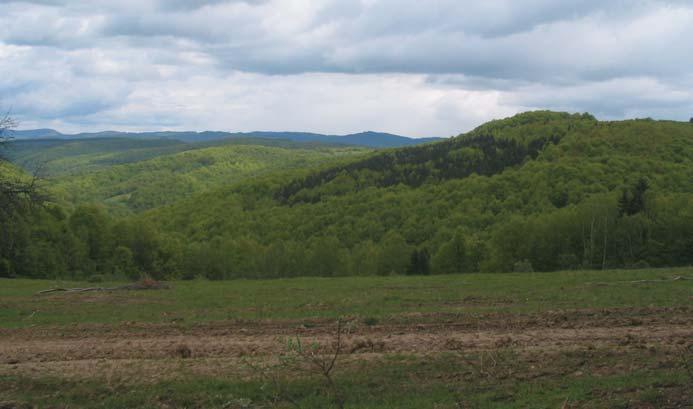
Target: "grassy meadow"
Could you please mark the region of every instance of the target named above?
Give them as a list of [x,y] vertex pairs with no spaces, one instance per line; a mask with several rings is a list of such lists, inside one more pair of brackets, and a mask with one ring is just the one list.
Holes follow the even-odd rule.
[[131,322],[160,323],[173,321],[190,324],[208,321],[231,320],[297,320],[319,318],[334,319],[347,316],[382,319],[404,319],[409,315],[425,313],[476,314],[500,312],[514,314],[539,313],[553,310],[566,309],[661,307],[692,304],[693,281],[674,281],[630,283],[641,280],[666,280],[676,276],[693,276],[692,268],[670,269],[590,271],[569,271],[549,273],[518,273],[417,276],[357,277],[217,281],[197,280],[172,282],[170,290],[97,293],[36,295],[40,291],[57,287],[108,287],[122,283],[96,283],[43,280],[0,279],[0,322],[3,329],[50,325],[70,325],[78,323],[106,323]]
[[[666,269],[458,275],[419,277],[406,276],[219,281],[198,280],[173,282],[170,290],[36,294],[51,287],[110,286],[118,283],[91,283],[42,280],[1,280],[0,290],[0,408],[292,408],[684,408],[691,403],[693,348],[690,329],[693,306],[693,281],[673,277],[693,277],[693,268]],[[309,360],[332,353],[329,344],[335,345],[334,323],[339,317],[352,324],[331,376],[332,387]],[[327,345],[312,355],[292,355],[293,336],[306,340],[304,345]],[[235,350],[222,342],[246,342],[250,349]],[[178,355],[182,341],[194,351],[191,355]]]

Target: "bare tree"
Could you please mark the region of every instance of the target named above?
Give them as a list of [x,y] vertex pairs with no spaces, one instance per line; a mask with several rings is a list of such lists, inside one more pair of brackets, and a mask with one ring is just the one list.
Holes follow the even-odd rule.
[[267,386],[271,389],[271,398],[269,403],[274,407],[278,407],[282,403],[287,403],[299,408],[301,407],[298,397],[293,396],[289,391],[286,381],[283,377],[286,372],[302,372],[312,375],[319,375],[322,379],[326,395],[331,401],[333,405],[339,409],[345,409],[346,396],[334,379],[334,370],[339,358],[344,352],[344,343],[343,336],[345,332],[342,318],[337,321],[336,332],[332,343],[327,345],[321,345],[316,342],[305,345],[299,337],[287,339],[284,352],[279,355],[277,364],[266,366],[256,365],[247,360],[245,364],[267,382]]
[[5,113],[0,119],[0,160],[4,159],[2,155],[4,150],[12,139],[12,138],[8,133],[17,126],[17,121],[12,118],[9,113]]
[[[10,215],[16,209],[25,204],[32,206],[43,203],[45,198],[38,188],[39,171],[35,171],[33,175],[30,179],[14,178],[0,174],[0,212]],[[5,152],[9,145],[13,139],[10,133],[18,124],[16,120],[9,115],[9,113],[5,113],[0,119],[0,162],[6,161]]]
[[326,387],[333,402],[339,409],[345,408],[345,397],[334,380],[333,372],[336,363],[343,351],[343,341],[342,337],[344,331],[341,317],[337,322],[337,328],[334,342],[332,346],[332,351],[327,348],[322,348],[318,345],[314,344],[307,348],[303,347],[300,342],[294,345],[296,353],[311,367],[313,372],[322,376]]

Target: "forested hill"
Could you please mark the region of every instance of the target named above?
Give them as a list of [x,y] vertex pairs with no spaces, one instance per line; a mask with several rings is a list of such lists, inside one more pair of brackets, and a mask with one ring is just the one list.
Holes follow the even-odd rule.
[[148,213],[146,218],[161,229],[199,242],[190,248],[185,270],[220,276],[328,274],[379,274],[430,271],[435,273],[471,271],[548,270],[583,267],[594,268],[642,265],[673,265],[693,262],[693,128],[689,123],[646,121],[598,122],[591,116],[549,112],[533,112],[489,123],[447,142],[383,152],[340,166],[332,166],[289,181],[276,180],[258,185],[242,184]]
[[[128,220],[111,219],[100,208],[80,207],[65,219],[77,242],[89,237],[89,250],[79,264],[107,274],[119,271],[140,271],[160,277],[282,277],[307,275],[436,274],[460,272],[547,271],[562,269],[689,265],[693,259],[693,124],[668,121],[637,120],[602,122],[587,114],[532,112],[492,122],[450,140],[420,146],[378,151],[296,174],[268,173],[261,178],[241,181],[145,213]],[[52,271],[72,272],[68,251],[57,252]],[[29,247],[51,248],[51,239],[30,241]]]
[[278,200],[293,203],[300,201],[318,201],[323,193],[351,192],[372,186],[385,187],[400,184],[415,187],[423,184],[463,178],[473,174],[489,176],[499,173],[508,168],[536,158],[548,144],[556,144],[569,133],[586,132],[598,123],[591,115],[572,115],[564,113],[538,112],[531,115],[519,116],[509,120],[490,122],[466,134],[438,143],[389,151],[373,155],[366,159],[312,173],[303,179],[295,180],[281,187],[277,193]]
[[54,199],[61,203],[74,205],[101,203],[113,213],[126,214],[173,203],[189,195],[266,173],[306,167],[366,153],[368,148],[260,138],[236,139],[191,143],[167,139],[96,138],[73,140],[52,139],[46,140],[20,140],[13,143],[9,156],[16,163],[31,171],[38,167]]
[[370,131],[345,135],[330,135],[305,132],[276,132],[266,131],[244,132],[223,132],[219,131],[187,132],[166,131],[158,132],[129,132],[107,131],[91,133],[65,134],[52,129],[37,129],[35,130],[23,130],[13,131],[12,136],[18,140],[53,139],[66,139],[70,140],[112,138],[123,138],[140,140],[155,139],[153,140],[167,139],[185,142],[200,142],[217,141],[233,139],[250,139],[255,138],[284,140],[296,142],[314,142],[334,144],[362,146],[374,148],[397,147],[417,145],[440,140],[442,138],[412,138],[386,133]]

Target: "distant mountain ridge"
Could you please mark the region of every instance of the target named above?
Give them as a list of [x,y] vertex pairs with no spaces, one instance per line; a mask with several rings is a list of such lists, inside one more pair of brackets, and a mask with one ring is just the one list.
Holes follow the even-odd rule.
[[173,139],[188,142],[199,142],[228,139],[247,138],[258,138],[281,139],[299,142],[320,142],[334,144],[355,145],[376,148],[404,147],[442,140],[444,138],[412,138],[393,134],[369,131],[345,135],[330,135],[305,132],[278,132],[270,131],[236,132],[210,131],[196,132],[174,131],[148,132],[130,132],[108,131],[89,133],[67,134],[51,129],[37,129],[33,130],[14,130],[12,136],[16,139],[74,139],[111,138],[115,137],[141,139]]

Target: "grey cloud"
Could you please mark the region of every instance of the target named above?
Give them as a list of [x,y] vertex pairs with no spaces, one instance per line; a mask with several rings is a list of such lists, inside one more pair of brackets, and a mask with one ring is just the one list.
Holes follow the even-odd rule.
[[[100,34],[106,37],[117,36],[131,38],[138,41],[152,37],[166,37],[176,40],[187,40],[207,44],[241,44],[245,47],[251,47],[254,38],[263,34],[258,30],[256,22],[242,11],[229,12],[223,13],[213,9],[197,9],[183,13],[158,13],[136,14],[125,13],[109,16],[101,28]],[[244,2],[236,2],[235,4],[248,4]]]
[[68,1],[54,0],[2,0],[0,3],[5,5],[12,4],[28,4],[41,5],[58,6],[65,5],[69,3]]
[[243,3],[251,5],[257,5],[266,3],[270,0],[159,0],[158,5],[161,10],[187,11],[201,8],[207,6],[227,3]]
[[[91,89],[85,84],[78,84],[83,88],[72,95],[64,93],[64,87],[60,85],[36,88],[6,97],[7,100],[11,100],[13,109],[20,116],[20,120],[27,117],[34,119],[63,119],[76,117],[80,118],[118,106],[127,95],[127,92],[107,90]],[[75,83],[70,85],[74,87]]]
[[28,46],[49,46],[59,48],[89,47],[92,43],[95,35],[95,20],[87,16],[76,15],[72,13],[66,13],[61,9],[53,7],[32,7],[32,13],[26,13],[26,5],[14,3],[4,7],[3,14],[0,18],[0,41],[9,44]]
[[[241,26],[232,40],[223,36],[207,35],[215,41],[206,50],[228,68],[275,74],[294,74],[304,72],[458,74],[477,78],[559,82],[582,80],[602,80],[632,75],[673,76],[686,74],[693,59],[693,47],[687,38],[693,37],[693,8],[681,2],[668,3],[644,1],[625,8],[625,2],[576,1],[572,3],[578,11],[570,13],[571,7],[557,7],[556,2],[535,0],[537,8],[512,6],[505,2],[481,2],[488,10],[478,7],[482,16],[474,14],[474,7],[461,8],[458,2],[375,2],[375,6],[367,8],[359,2],[346,1],[337,6],[333,3],[316,14],[321,20],[313,21],[295,33],[283,36],[257,29],[258,25]],[[494,10],[490,3],[503,10],[499,17],[483,18],[483,14]],[[524,17],[525,9],[535,10]]]
[[484,37],[502,36],[529,30],[541,24],[573,19],[615,8],[615,3],[595,0],[574,0],[558,2],[550,0],[528,0],[523,2],[504,0],[470,1],[446,0],[431,2],[424,2],[413,0],[382,0],[363,7],[358,17],[347,22],[348,30],[358,36],[385,36],[431,32],[432,31],[450,33],[462,32],[468,35],[478,35]]
[[[117,38],[133,47],[150,43],[152,38],[161,38],[159,46],[175,49],[185,42],[193,43],[229,70],[243,70],[273,74],[293,74],[305,72],[460,74],[471,77],[553,81],[580,79],[602,80],[621,76],[644,75],[681,75],[693,61],[693,48],[687,38],[693,37],[693,6],[683,1],[619,0],[608,2],[593,0],[574,0],[563,2],[544,0],[511,1],[507,0],[472,1],[446,0],[423,2],[416,0],[384,0],[369,2],[354,0],[337,0],[318,2],[309,18],[288,29],[281,29],[282,25],[292,26],[296,19],[288,2],[215,0],[137,2],[123,1],[120,7],[108,2],[96,1],[90,6],[76,6],[74,2],[66,1],[64,16],[56,18],[61,9],[21,14],[1,25],[0,37],[5,43],[23,45],[44,45],[67,48],[89,47],[108,38]],[[653,27],[661,32],[651,34],[652,27],[643,24],[666,23],[666,15],[659,22],[647,20],[667,13],[683,15],[679,28]]]
[[11,105],[19,120],[30,119],[52,119],[68,117],[78,117],[95,113],[117,106],[129,95],[132,86],[124,79],[99,77],[92,75],[80,75],[72,65],[74,58],[68,58],[59,51],[20,47],[8,51],[0,47],[0,54],[5,58],[0,58],[0,72],[11,75],[0,75],[0,99]]
[[484,91],[489,90],[512,91],[524,86],[532,84],[530,81],[483,77],[475,76],[469,76],[461,74],[430,74],[426,76],[426,80],[431,86],[448,88],[449,87],[471,90],[477,90]]

